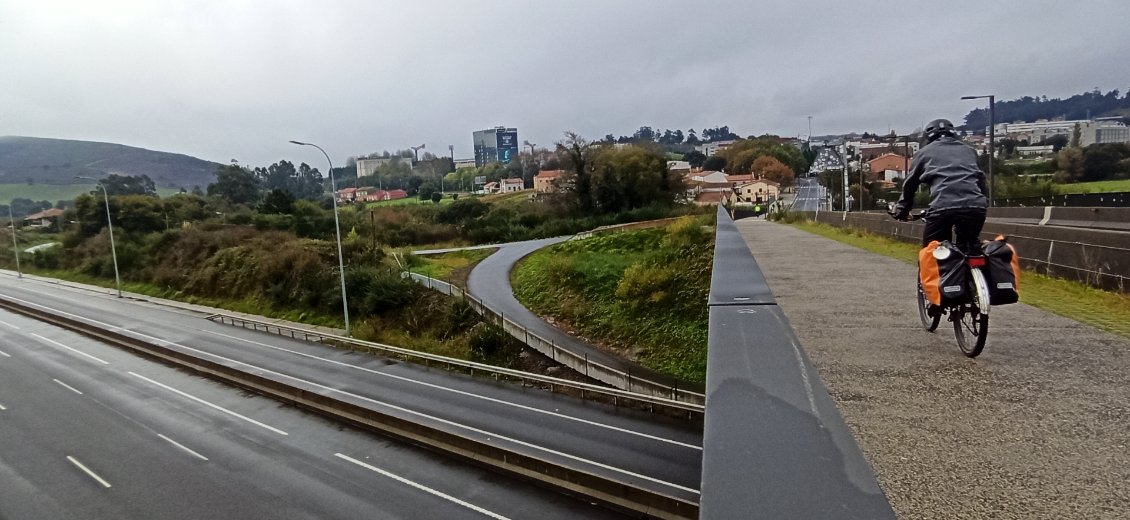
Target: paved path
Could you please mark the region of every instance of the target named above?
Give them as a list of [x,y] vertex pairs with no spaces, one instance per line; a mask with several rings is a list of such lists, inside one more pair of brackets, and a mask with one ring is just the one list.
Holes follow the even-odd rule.
[[1023,304],[994,308],[986,351],[974,361],[961,356],[948,327],[933,335],[920,330],[913,303],[915,267],[786,226],[755,219],[736,222],[781,306],[875,470],[881,484],[901,518],[976,519],[1130,519],[1130,341]]
[[[601,350],[576,337],[569,334],[548,323],[523,306],[514,296],[509,274],[516,262],[536,250],[567,240],[569,236],[498,245],[499,250],[479,263],[471,272],[468,281],[468,291],[493,309],[504,314],[506,319],[522,325],[532,332],[577,355],[618,370],[631,373],[633,378],[641,378],[670,386],[675,384],[675,379]],[[677,387],[702,392],[701,385],[679,382]]]

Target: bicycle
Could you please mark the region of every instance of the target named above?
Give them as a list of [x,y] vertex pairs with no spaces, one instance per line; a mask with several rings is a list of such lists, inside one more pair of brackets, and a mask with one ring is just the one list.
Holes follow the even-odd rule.
[[[988,261],[978,244],[957,245],[954,250],[945,247],[946,254],[960,254],[965,258],[961,265],[968,270],[966,293],[972,296],[959,302],[941,306],[933,306],[926,296],[920,278],[917,282],[917,306],[921,324],[927,332],[935,332],[944,314],[953,325],[954,335],[960,349],[965,356],[975,358],[983,351],[987,338],[989,326],[990,300],[989,286],[983,269],[987,267]],[[909,215],[908,222],[922,219],[926,215],[923,210]],[[893,204],[889,210],[893,215]],[[935,250],[936,259],[939,253]]]

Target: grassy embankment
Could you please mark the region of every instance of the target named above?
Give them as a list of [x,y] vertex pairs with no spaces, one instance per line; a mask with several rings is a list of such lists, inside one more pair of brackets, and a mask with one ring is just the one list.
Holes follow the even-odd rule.
[[470,249],[434,255],[408,257],[413,261],[410,265],[410,270],[415,273],[452,283],[461,288],[467,288],[467,278],[471,269],[478,263],[494,252],[494,248],[487,249]]
[[570,241],[536,252],[521,262],[511,274],[516,296],[525,305],[539,315],[552,317],[559,326],[571,330],[610,351],[654,369],[686,380],[702,382],[705,378],[708,319],[707,299],[713,253],[713,235],[703,228],[711,223],[711,216],[684,217],[666,228],[598,235],[584,240]]
[[[1080,283],[1046,276],[1025,270],[1019,281],[1021,302],[1110,332],[1130,337],[1130,296],[1093,288]],[[800,229],[845,243],[866,250],[904,261],[911,264],[915,263],[919,247],[913,244],[898,241],[872,234],[806,221],[792,224]]]
[[1067,194],[1072,193],[1103,193],[1130,192],[1130,179],[1123,179],[1119,180],[1111,180],[1090,182],[1066,184],[1058,184],[1057,189],[1059,193]]

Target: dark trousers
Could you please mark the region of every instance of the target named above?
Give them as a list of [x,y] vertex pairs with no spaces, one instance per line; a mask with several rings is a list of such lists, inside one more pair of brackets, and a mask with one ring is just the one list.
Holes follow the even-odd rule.
[[[980,242],[979,238],[987,213],[986,209],[980,208],[956,208],[936,211],[932,210],[928,212],[924,219],[925,225],[922,246],[928,245],[932,241],[942,241],[947,240],[964,250],[968,250],[972,246],[977,246]],[[956,240],[953,238],[956,230]]]

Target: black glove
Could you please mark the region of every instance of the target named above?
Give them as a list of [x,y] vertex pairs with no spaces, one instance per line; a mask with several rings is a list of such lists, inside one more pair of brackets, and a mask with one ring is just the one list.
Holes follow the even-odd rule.
[[908,221],[910,214],[910,209],[905,207],[901,205],[896,205],[890,213],[892,217],[896,220],[901,221]]

